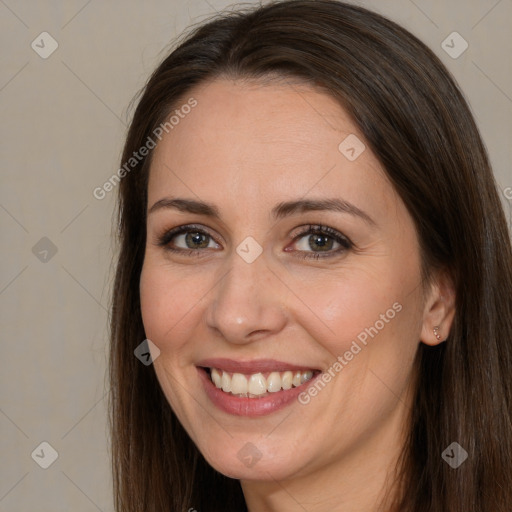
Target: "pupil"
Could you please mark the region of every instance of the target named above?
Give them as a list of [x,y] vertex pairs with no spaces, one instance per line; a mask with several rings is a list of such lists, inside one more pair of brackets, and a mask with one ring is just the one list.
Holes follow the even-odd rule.
[[314,234],[309,237],[309,244],[310,248],[314,250],[316,249],[321,251],[325,251],[331,249],[333,244],[333,240],[329,237],[324,235],[318,234]]
[[208,241],[207,236],[201,233],[196,232],[194,233],[187,233],[186,238],[186,245],[190,248],[203,248],[208,246]]

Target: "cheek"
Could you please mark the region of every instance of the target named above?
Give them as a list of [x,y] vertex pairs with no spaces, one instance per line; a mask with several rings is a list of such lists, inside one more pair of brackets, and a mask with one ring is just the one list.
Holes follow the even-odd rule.
[[[399,272],[382,274],[381,280],[367,274],[366,279],[354,272],[354,279],[341,279],[336,283],[327,280],[310,295],[310,300],[322,321],[315,319],[301,324],[329,354],[326,362],[327,372],[335,377],[327,386],[328,391],[319,393],[319,398],[312,398],[334,418],[337,424],[349,423],[355,431],[370,432],[395,410],[397,400],[409,386],[409,380],[421,325],[421,316],[418,306],[421,302],[421,293],[419,288],[412,293]],[[325,336],[316,335],[320,323]],[[410,274],[407,279],[414,283],[416,274]],[[323,432],[315,437],[320,443]]]
[[311,281],[302,280],[299,288],[295,285],[296,293],[308,307],[309,311],[305,309],[298,317],[303,319],[303,324],[310,333],[325,333],[324,342],[329,344],[330,353],[339,354],[349,349],[353,340],[364,342],[382,334],[395,335],[403,326],[402,317],[412,315],[410,309],[414,301],[410,291],[413,282],[417,283],[415,273],[404,279],[403,275],[389,266],[374,272],[363,271],[353,268],[333,276],[327,274],[321,278],[312,275]]
[[193,277],[184,279],[176,272],[171,269],[165,264],[153,262],[151,256],[146,259],[141,273],[140,288],[141,312],[146,336],[158,346],[164,356],[166,350],[172,346],[173,350],[178,348],[184,332],[190,323],[196,321],[197,314],[201,308],[201,299],[205,293],[198,279]]
[[145,260],[140,279],[140,291],[141,311],[145,334],[159,349],[160,353],[153,366],[161,387],[169,403],[184,425],[188,424],[186,417],[182,414],[186,407],[188,394],[183,392],[189,379],[194,377],[190,374],[184,374],[177,370],[185,368],[190,359],[190,345],[187,341],[191,331],[203,315],[201,299],[205,294],[199,276],[183,276],[183,273],[177,272],[168,265],[148,254]]
[[[307,303],[316,314],[300,315],[302,326],[323,348],[327,354],[324,363],[336,377],[333,389],[347,407],[357,409],[360,417],[367,421],[371,420],[373,410],[376,414],[380,406],[387,411],[393,404],[395,399],[391,389],[399,395],[406,385],[411,369],[421,329],[421,301],[420,272],[415,257],[408,260],[385,257],[372,266],[354,265],[339,273],[333,278],[328,275],[321,279],[302,280],[300,295],[307,298]],[[340,415],[339,410],[334,410],[333,415]]]

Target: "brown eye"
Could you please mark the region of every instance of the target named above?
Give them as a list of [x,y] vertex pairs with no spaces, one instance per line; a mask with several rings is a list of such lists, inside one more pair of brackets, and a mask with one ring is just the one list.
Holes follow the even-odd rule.
[[291,249],[305,258],[312,257],[314,258],[323,257],[335,256],[345,252],[353,247],[352,243],[346,236],[334,229],[327,226],[315,225],[310,225],[301,233],[296,235]]
[[159,239],[158,244],[159,245],[169,250],[176,251],[192,251],[206,249],[217,249],[221,248],[219,244],[215,242],[212,236],[201,228],[191,225],[186,226],[180,226],[164,233]]
[[311,250],[316,251],[328,251],[332,249],[334,245],[334,240],[330,237],[326,235],[320,234],[313,234],[308,236],[308,245]]
[[308,233],[299,237],[295,243],[295,250],[307,252],[334,252],[343,246],[339,241],[336,241],[332,236],[322,233]]
[[211,237],[206,234],[198,232],[187,232],[184,237],[187,248],[192,249],[196,249],[207,248],[209,245]]

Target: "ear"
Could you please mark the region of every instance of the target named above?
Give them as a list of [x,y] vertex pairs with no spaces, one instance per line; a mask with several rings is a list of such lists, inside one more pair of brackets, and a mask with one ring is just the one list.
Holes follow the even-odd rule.
[[[452,280],[446,272],[440,272],[435,278],[432,283],[424,305],[423,322],[420,340],[431,347],[439,344],[446,340],[450,331],[455,313],[455,308],[456,298],[454,285]],[[436,336],[437,333],[440,339]]]

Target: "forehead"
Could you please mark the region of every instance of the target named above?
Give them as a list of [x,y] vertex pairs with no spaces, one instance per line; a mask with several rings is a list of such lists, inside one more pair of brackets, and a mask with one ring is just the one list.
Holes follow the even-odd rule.
[[[183,105],[192,98],[198,103],[188,114],[183,115],[157,146],[153,157],[148,191],[150,202],[165,192],[174,195],[199,196],[204,199],[223,197],[228,205],[228,194],[237,195],[238,199],[245,201],[268,199],[273,196],[279,200],[294,199],[311,194],[342,194],[361,201],[362,196],[370,194],[384,206],[390,199],[392,189],[379,162],[368,148],[364,149],[363,137],[355,124],[334,98],[306,84],[279,82],[261,83],[220,79],[194,88],[182,101]],[[346,153],[347,145],[362,153],[352,161],[353,153]],[[387,188],[388,194],[382,194],[382,188]]]

